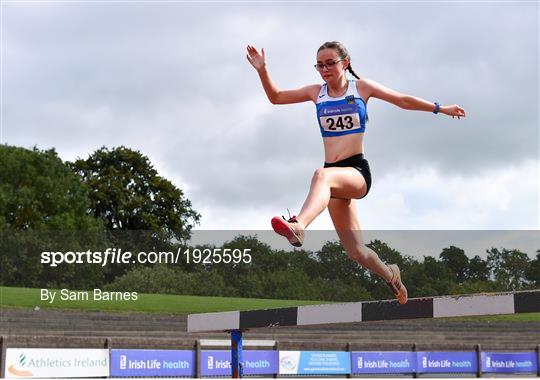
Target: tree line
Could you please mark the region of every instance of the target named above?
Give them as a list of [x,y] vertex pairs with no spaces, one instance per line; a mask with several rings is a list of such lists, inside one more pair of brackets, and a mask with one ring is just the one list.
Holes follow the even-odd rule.
[[[240,235],[218,247],[212,246],[188,247],[188,239],[201,217],[181,190],[158,174],[147,157],[126,147],[101,148],[84,159],[67,162],[61,161],[54,149],[42,150],[0,145],[0,285],[28,287],[67,287],[75,289],[102,288],[150,293],[341,301],[384,299],[392,297],[389,289],[379,277],[370,273],[349,259],[337,241],[328,241],[319,251],[299,250],[276,250],[258,240],[256,236]],[[533,260],[524,252],[514,249],[486,247],[485,259],[477,255],[471,258],[459,247],[451,246],[443,249],[437,257],[425,256],[421,259],[404,255],[384,242],[375,239],[367,244],[386,262],[398,264],[411,297],[527,289],[540,286],[540,249]],[[61,264],[53,268],[39,262],[42,251],[104,250],[109,247],[119,247],[126,251],[175,251],[190,248],[226,248],[251,249],[252,259],[250,263],[206,265],[182,262],[176,264],[121,264],[102,266],[94,264]]]

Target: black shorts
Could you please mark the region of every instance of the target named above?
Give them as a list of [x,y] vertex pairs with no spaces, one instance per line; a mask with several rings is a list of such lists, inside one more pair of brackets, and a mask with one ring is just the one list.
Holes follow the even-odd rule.
[[368,161],[365,159],[363,154],[358,154],[347,158],[333,163],[329,163],[325,162],[324,165],[325,168],[330,167],[351,167],[357,169],[364,178],[366,182],[367,188],[366,194],[362,198],[366,196],[369,192],[371,185],[372,180]]

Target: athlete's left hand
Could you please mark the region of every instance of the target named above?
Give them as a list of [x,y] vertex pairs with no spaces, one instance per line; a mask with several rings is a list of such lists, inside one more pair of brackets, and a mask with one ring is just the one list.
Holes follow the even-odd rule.
[[466,115],[464,109],[458,105],[454,105],[441,107],[440,112],[452,117],[453,118],[457,117],[459,119],[462,117],[466,117]]

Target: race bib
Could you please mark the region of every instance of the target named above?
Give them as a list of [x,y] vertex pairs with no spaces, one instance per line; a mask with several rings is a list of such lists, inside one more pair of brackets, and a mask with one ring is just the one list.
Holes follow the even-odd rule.
[[353,104],[329,105],[322,108],[319,116],[320,124],[324,131],[331,133],[336,132],[350,131],[362,128],[359,116],[359,106],[354,102]]

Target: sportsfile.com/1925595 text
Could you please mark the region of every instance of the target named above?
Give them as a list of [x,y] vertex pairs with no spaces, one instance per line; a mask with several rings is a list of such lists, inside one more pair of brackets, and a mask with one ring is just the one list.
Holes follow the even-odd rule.
[[41,263],[50,267],[56,267],[62,264],[94,264],[102,266],[113,264],[176,264],[183,262],[197,264],[238,264],[242,263],[249,264],[252,260],[251,249],[227,248],[208,248],[204,249],[192,248],[180,248],[175,252],[170,251],[166,252],[141,251],[135,254],[118,248],[108,248],[103,251],[69,251],[63,252],[47,251],[41,252]]

